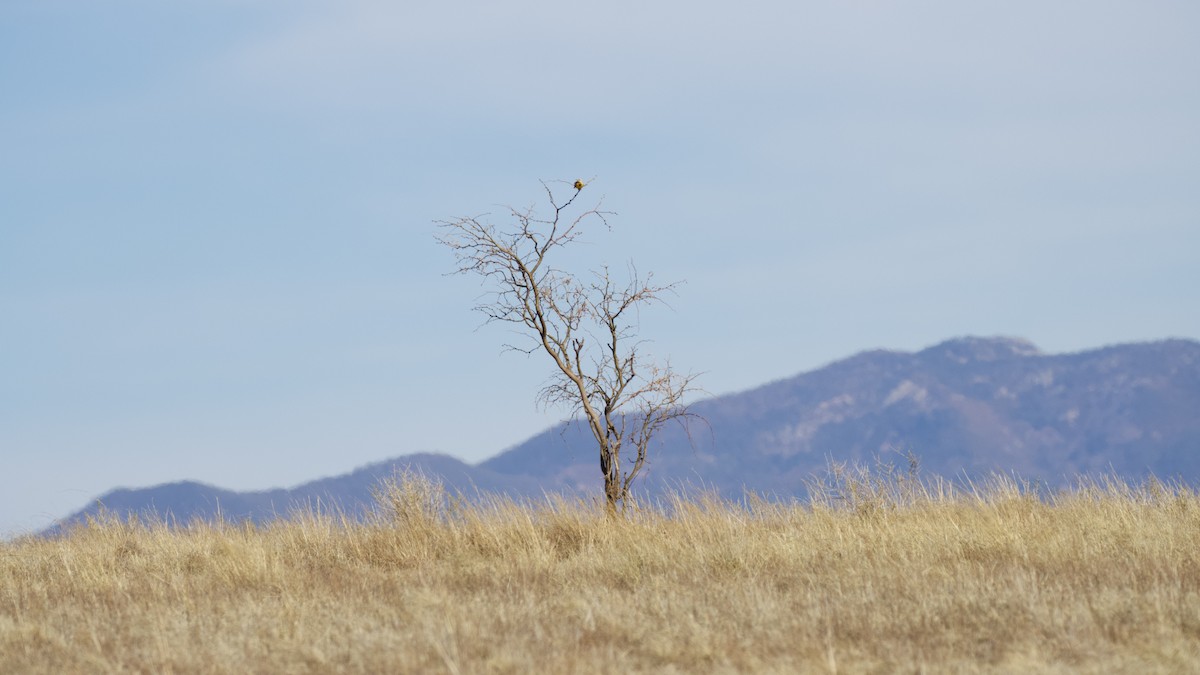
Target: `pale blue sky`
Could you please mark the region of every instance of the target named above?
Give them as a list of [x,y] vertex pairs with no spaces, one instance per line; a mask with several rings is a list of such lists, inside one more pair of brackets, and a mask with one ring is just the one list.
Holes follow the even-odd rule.
[[1048,351],[1077,350],[1116,342],[1200,335],[1200,5],[1188,1],[656,2],[374,2],[5,0],[0,12],[0,533],[38,529],[111,488],[193,478],[238,490],[285,486],[409,452],[443,451],[473,462],[494,454],[555,422],[562,412],[536,410],[532,397],[547,374],[543,361],[499,353],[506,336],[468,311],[480,289],[471,279],[442,276],[453,260],[433,242],[433,220],[535,203],[541,179],[597,178],[586,193],[617,212],[612,233],[590,233],[586,255],[688,281],[669,309],[643,315],[643,333],[678,366],[706,372],[700,383],[714,394],[749,388],[868,348],[917,349],[962,334],[1024,336]]

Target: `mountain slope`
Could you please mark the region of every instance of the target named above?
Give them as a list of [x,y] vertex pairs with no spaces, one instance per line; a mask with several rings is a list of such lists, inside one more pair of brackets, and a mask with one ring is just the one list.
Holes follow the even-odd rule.
[[[1082,473],[1112,472],[1134,479],[1150,474],[1200,482],[1200,342],[1176,340],[1113,346],[1074,354],[1047,355],[1025,340],[1006,338],[960,338],[915,353],[867,351],[822,368],[746,391],[701,401],[692,408],[707,424],[691,425],[691,440],[682,429],[669,429],[657,440],[641,489],[653,492],[687,483],[707,485],[733,496],[749,490],[785,495],[802,495],[804,480],[833,461],[867,462],[896,450],[910,450],[921,458],[924,471],[949,477],[978,476],[996,470],[1058,485]],[[477,490],[523,495],[565,490],[598,491],[598,457],[583,425],[566,422],[473,467],[440,455],[412,455],[365,467],[347,475],[320,480],[289,490],[239,494],[189,483],[112,492],[98,500],[117,512],[151,508],[172,513],[177,520],[214,516],[218,502],[225,517],[263,519],[318,499],[357,509],[369,501],[369,486],[403,465],[443,477],[448,486],[472,494]],[[93,506],[67,520],[76,520],[95,510]]]
[[[869,462],[894,450],[910,450],[920,457],[925,471],[951,477],[1000,471],[1057,484],[1083,473],[1112,471],[1132,479],[1151,474],[1197,481],[1200,470],[1200,342],[1177,340],[1117,346],[1068,355],[1044,355],[1027,341],[1003,338],[962,338],[915,353],[868,351],[813,371],[747,391],[700,402],[692,408],[710,424],[693,429],[693,444],[678,429],[665,432],[645,476],[650,487],[685,480],[704,483],[736,495],[743,487],[782,494],[798,494],[804,478],[822,470],[830,460]],[[546,432],[480,465],[504,474],[533,476],[562,485],[594,484],[595,462],[579,429]]]
[[290,489],[244,492],[235,492],[192,481],[183,481],[139,489],[119,488],[104,494],[87,507],[64,519],[48,531],[52,533],[70,524],[82,522],[104,511],[125,517],[130,514],[159,518],[173,524],[185,524],[197,519],[212,521],[219,517],[234,522],[245,520],[264,522],[280,516],[285,516],[298,509],[335,507],[350,515],[359,515],[375,506],[372,491],[383,480],[407,470],[438,477],[451,492],[470,496],[479,493],[503,493],[515,496],[537,496],[543,493],[537,482],[531,479],[501,475],[469,465],[449,456],[432,454],[415,454],[371,464],[342,475],[312,481]]

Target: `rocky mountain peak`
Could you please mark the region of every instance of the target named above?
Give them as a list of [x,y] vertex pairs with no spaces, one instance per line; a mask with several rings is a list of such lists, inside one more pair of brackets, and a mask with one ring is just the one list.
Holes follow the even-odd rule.
[[998,337],[960,337],[943,342],[919,352],[919,356],[946,359],[962,365],[971,362],[985,362],[1005,360],[1019,357],[1038,356],[1043,354],[1033,342],[1022,338],[997,336]]

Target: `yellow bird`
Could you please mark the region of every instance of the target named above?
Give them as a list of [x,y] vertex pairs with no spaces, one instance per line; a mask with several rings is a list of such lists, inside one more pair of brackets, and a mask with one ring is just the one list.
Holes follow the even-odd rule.
[[585,184],[580,180],[576,180],[574,184],[574,188],[578,191],[582,189],[583,188]]

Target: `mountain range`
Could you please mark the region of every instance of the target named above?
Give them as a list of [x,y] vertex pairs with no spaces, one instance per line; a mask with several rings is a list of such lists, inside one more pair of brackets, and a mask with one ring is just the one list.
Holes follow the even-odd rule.
[[[1111,346],[1072,354],[1046,354],[1023,339],[966,337],[950,340],[915,353],[879,350],[864,352],[817,369],[742,392],[701,400],[691,408],[703,421],[686,429],[668,427],[656,440],[639,488],[646,495],[697,484],[732,497],[748,491],[779,497],[804,497],[806,482],[833,463],[869,463],[902,451],[919,457],[923,472],[962,480],[999,472],[1053,486],[1069,484],[1082,475],[1109,474],[1136,481],[1151,475],[1200,485],[1200,342],[1178,339]],[[56,525],[54,529],[94,516],[100,506],[118,514],[154,512],[178,522],[217,517],[265,521],[303,505],[335,504],[353,513],[372,502],[371,488],[404,467],[438,478],[452,491],[536,497],[548,492],[599,494],[598,458],[585,426],[566,421],[474,466],[445,455],[421,454],[402,456],[292,488],[257,492],[232,492],[191,481],[112,491]]]

